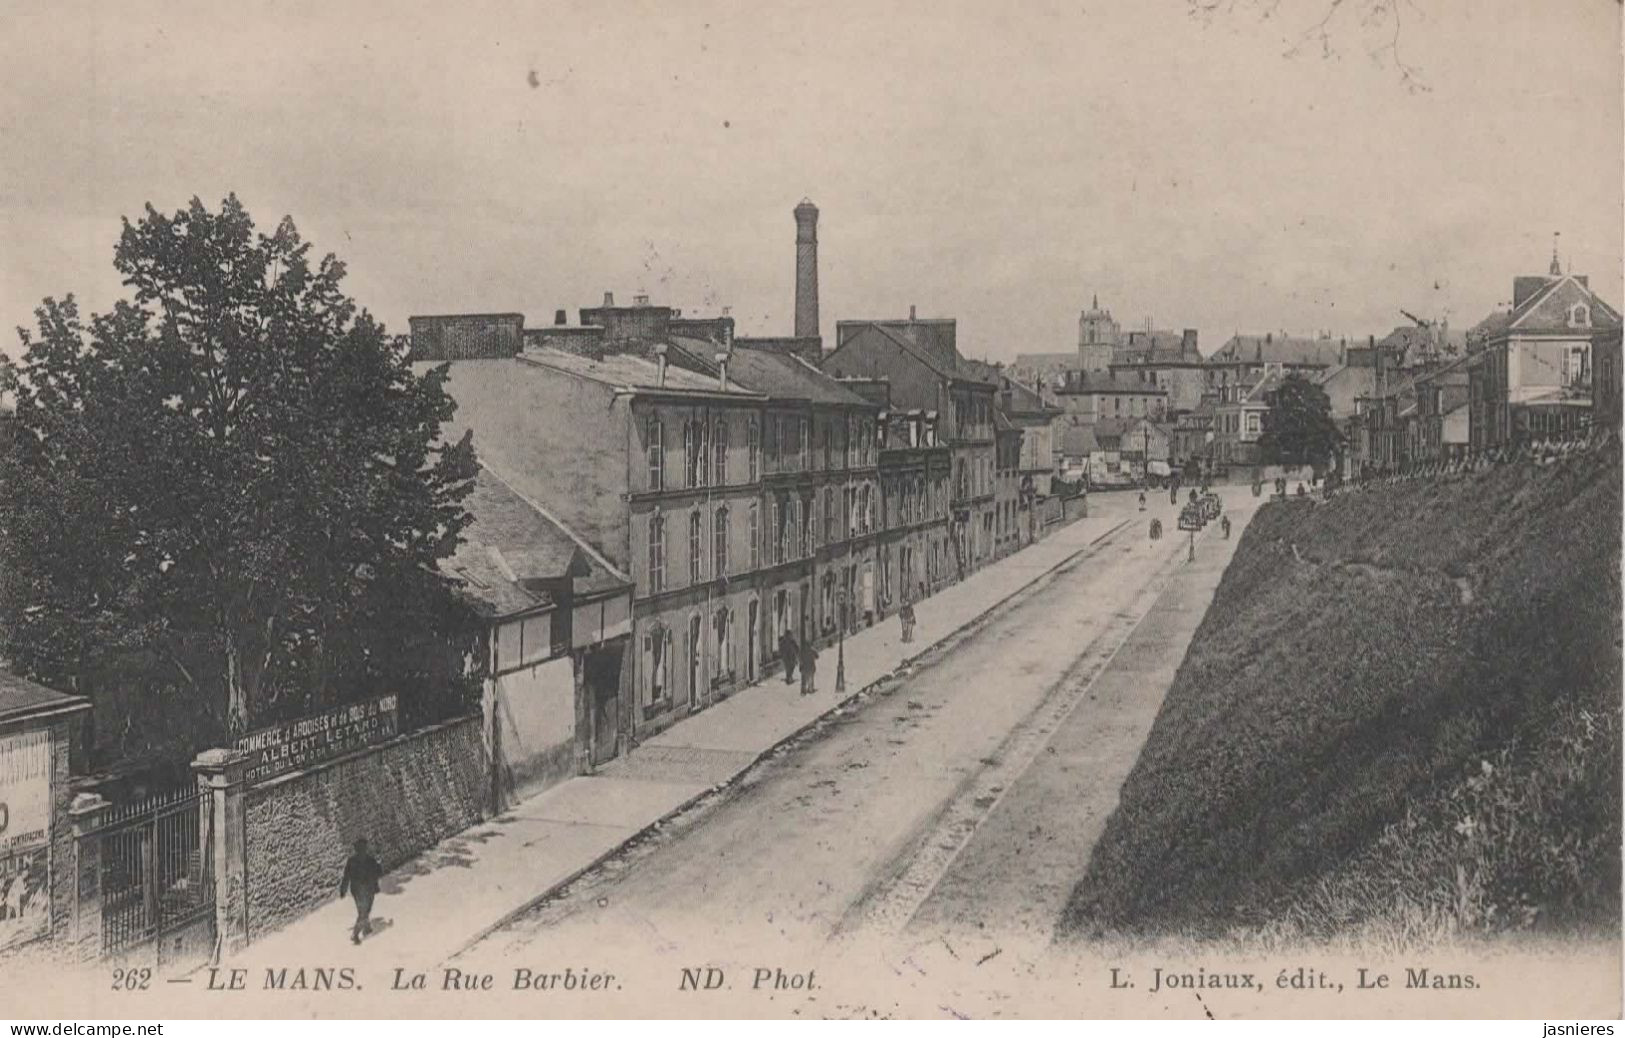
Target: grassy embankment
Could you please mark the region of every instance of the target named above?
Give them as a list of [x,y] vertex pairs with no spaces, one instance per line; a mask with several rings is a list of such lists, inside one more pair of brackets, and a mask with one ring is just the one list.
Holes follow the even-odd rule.
[[1545,466],[1523,463],[1439,481],[1420,480],[1316,503],[1295,501],[1264,507],[1249,526],[1061,922],[1063,936],[1372,940],[1400,946],[1496,932],[1618,932],[1621,854],[1620,456],[1616,448]]

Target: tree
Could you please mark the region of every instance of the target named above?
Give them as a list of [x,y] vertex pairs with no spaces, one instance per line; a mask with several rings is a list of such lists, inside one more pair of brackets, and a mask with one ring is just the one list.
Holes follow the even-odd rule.
[[1298,372],[1286,376],[1271,396],[1269,409],[1264,413],[1259,448],[1264,463],[1294,466],[1310,465],[1323,470],[1329,461],[1341,454],[1342,438],[1330,414],[1330,403],[1325,391]]
[[18,667],[43,680],[65,681],[120,660],[150,659],[234,735],[262,717],[341,701],[377,683],[417,691],[451,672],[434,661],[448,638],[472,638],[471,614],[436,563],[453,552],[469,517],[461,506],[475,471],[471,444],[437,446],[440,428],[455,406],[444,390],[445,367],[415,376],[399,343],[339,289],[345,266],[330,254],[315,263],[289,217],[264,236],[234,195],[213,213],[197,200],[169,217],[150,207],[135,225],[125,220],[113,263],[134,295],[85,323],[72,296],[37,308],[37,333],[19,329],[23,359],[4,375],[16,396],[15,443],[0,459],[6,490],[0,508],[0,650]]

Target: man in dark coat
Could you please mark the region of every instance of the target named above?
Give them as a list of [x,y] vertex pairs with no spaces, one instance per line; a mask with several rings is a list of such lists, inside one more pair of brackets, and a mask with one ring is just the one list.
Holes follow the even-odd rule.
[[355,841],[354,852],[347,861],[339,890],[341,898],[349,894],[353,896],[357,912],[356,921],[352,929],[352,943],[360,944],[363,936],[371,934],[370,914],[373,902],[379,887],[382,871],[377,861],[369,852],[367,840],[363,837]]
[[800,661],[802,672],[802,694],[809,694],[816,691],[815,682],[816,663],[818,654],[812,640],[808,638],[803,641],[801,646]]
[[784,680],[786,684],[792,684],[795,670],[798,659],[798,647],[794,635],[787,629],[781,633],[778,645],[780,658],[783,664]]

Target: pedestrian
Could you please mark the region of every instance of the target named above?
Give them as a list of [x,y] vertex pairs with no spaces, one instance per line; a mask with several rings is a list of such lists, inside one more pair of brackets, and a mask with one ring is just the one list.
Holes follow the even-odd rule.
[[902,642],[905,644],[913,642],[913,634],[916,621],[916,616],[913,608],[912,601],[906,601],[901,608],[899,614],[902,631]]
[[339,889],[340,897],[352,895],[356,908],[356,917],[351,936],[352,943],[359,945],[363,937],[372,933],[370,915],[374,899],[377,893],[382,872],[378,862],[370,853],[367,838],[361,837],[354,842],[354,852],[347,860]]
[[785,684],[789,685],[793,683],[795,670],[798,658],[798,646],[794,636],[787,627],[781,634],[779,641],[779,653],[783,664],[784,678]]
[[1146,495],[1142,490],[1138,496],[1138,503],[1139,511],[1144,511],[1146,506]]
[[1176,484],[1175,486],[1171,487],[1169,493],[1170,505],[1177,505],[1177,500],[1178,488]]
[[810,694],[816,691],[815,682],[816,664],[818,653],[811,638],[803,640],[800,649],[800,662],[802,673],[802,694]]

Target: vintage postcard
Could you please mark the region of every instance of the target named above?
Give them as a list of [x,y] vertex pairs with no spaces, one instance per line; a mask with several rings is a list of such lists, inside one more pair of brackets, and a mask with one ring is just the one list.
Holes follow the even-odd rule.
[[1622,5],[1610,0],[1103,0],[1097,3],[603,2],[104,4],[0,4],[0,255],[0,622],[0,978],[7,1018],[1490,1019],[1621,1015],[1621,607]]

